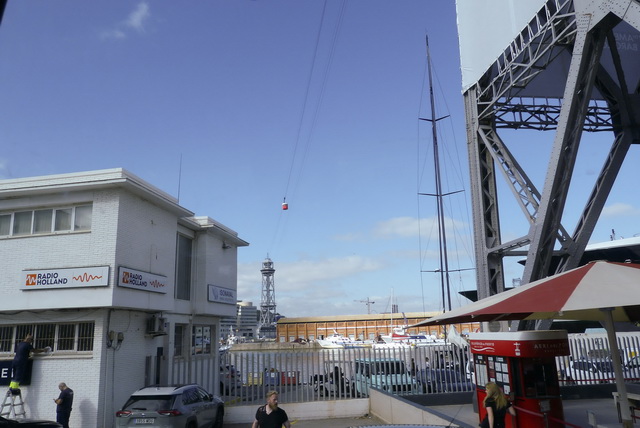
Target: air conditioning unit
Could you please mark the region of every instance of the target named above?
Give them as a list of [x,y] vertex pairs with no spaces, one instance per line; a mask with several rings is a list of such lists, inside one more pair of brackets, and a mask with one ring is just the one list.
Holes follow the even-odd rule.
[[161,317],[153,315],[155,316],[150,317],[147,321],[146,335],[154,337],[165,335],[167,335],[166,328],[166,318]]

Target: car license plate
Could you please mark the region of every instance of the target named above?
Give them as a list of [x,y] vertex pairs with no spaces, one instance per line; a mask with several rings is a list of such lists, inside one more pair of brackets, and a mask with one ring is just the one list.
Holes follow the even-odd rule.
[[137,425],[149,425],[154,424],[155,420],[154,418],[136,418],[133,422]]

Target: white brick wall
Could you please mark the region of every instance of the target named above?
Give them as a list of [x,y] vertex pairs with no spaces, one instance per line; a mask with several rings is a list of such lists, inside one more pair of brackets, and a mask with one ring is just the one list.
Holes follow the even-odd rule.
[[[197,265],[191,302],[174,300],[176,232],[185,226],[178,226],[178,216],[188,213],[162,192],[132,176],[136,185],[123,187],[123,176],[129,176],[119,170],[72,174],[50,179],[0,180],[0,212],[65,206],[93,202],[92,227],[88,232],[0,238],[0,321],[1,325],[95,321],[94,351],[89,355],[55,353],[51,356],[35,357],[31,384],[22,388],[28,417],[54,419],[59,382],[66,382],[75,395],[70,425],[76,427],[112,428],[115,419],[114,415],[132,392],[145,386],[146,357],[155,357],[159,347],[163,347],[162,372],[166,376],[173,361],[173,334],[152,338],[146,335],[146,321],[153,314],[161,313],[169,322],[168,331],[172,333],[176,320],[185,325],[190,321],[212,325],[215,333],[218,329],[220,316],[235,314],[235,306],[207,302],[207,283],[236,289],[237,263],[236,248],[222,250],[222,237],[213,233],[189,231],[195,236]],[[110,278],[108,287],[22,290],[25,270],[55,269],[108,265]],[[167,294],[154,293],[116,286],[119,266],[167,277]],[[119,348],[107,347],[108,331],[124,334],[124,340]],[[48,194],[30,192],[28,183],[35,182],[42,188],[50,184],[51,190]],[[13,354],[0,355],[0,359],[11,360]],[[105,186],[105,180],[113,180],[113,185]],[[25,193],[25,197],[16,196],[16,191]],[[3,198],[4,192],[9,192],[10,198]],[[214,336],[211,343],[217,343],[218,337]],[[97,181],[95,186],[84,182]],[[60,185],[69,186],[62,191]]]

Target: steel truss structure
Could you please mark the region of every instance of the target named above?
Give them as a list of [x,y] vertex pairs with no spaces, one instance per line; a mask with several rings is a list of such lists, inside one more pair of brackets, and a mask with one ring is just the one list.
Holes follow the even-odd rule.
[[275,272],[274,265],[271,259],[267,257],[262,264],[263,268],[261,269],[262,279],[262,287],[260,313],[260,319],[258,327],[258,336],[266,338],[276,338],[276,309],[274,274]]
[[[627,32],[640,33],[640,2],[636,0],[606,0],[589,2],[581,0],[549,0],[510,44],[482,77],[464,93],[465,104],[477,267],[477,285],[479,299],[504,291],[503,259],[508,256],[527,255],[522,284],[577,267],[629,148],[631,144],[640,142],[640,69],[627,63],[616,42],[615,30],[622,28]],[[561,223],[583,130],[593,132],[609,131],[612,135],[611,146],[579,219],[570,233]],[[556,132],[542,192],[536,188],[499,134],[500,129],[531,129]],[[501,238],[496,179],[502,174],[530,227],[518,238],[505,243]],[[544,73],[557,72],[559,61],[569,63],[568,70],[559,78],[567,77],[562,98],[536,96],[535,84],[539,87]],[[533,325],[520,324],[519,329],[531,329]]]

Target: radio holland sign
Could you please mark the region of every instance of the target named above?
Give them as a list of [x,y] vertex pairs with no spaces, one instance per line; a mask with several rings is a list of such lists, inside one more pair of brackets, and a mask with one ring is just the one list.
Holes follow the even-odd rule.
[[131,269],[123,267],[119,267],[118,286],[146,291],[166,294],[167,290],[167,277],[146,272]]
[[21,288],[24,290],[62,288],[79,288],[109,286],[109,266],[101,266],[99,267],[69,268],[65,269],[34,270],[24,271],[24,280]]
[[218,303],[231,304],[235,305],[237,302],[237,290],[222,287],[211,284],[208,284],[208,301]]

